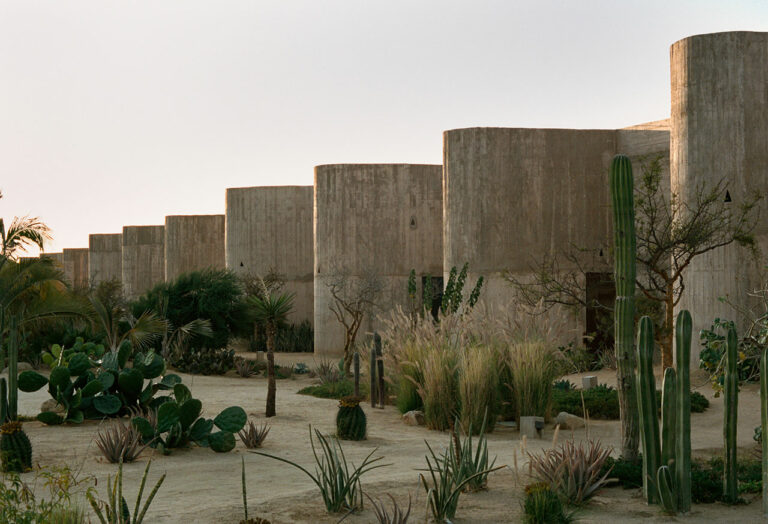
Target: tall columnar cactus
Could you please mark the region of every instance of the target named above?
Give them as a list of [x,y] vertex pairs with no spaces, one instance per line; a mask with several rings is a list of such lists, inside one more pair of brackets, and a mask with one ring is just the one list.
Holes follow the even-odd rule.
[[692,330],[692,321],[690,313],[685,309],[678,313],[675,329],[676,341],[675,341],[677,376],[676,380],[677,384],[676,406],[677,412],[676,423],[675,476],[678,493],[678,510],[683,513],[689,512],[691,508],[691,465],[690,392],[690,354]]
[[8,413],[7,390],[7,383],[5,378],[0,378],[0,425],[5,424],[8,420]]
[[5,472],[25,472],[32,468],[32,448],[29,439],[23,430],[20,422],[16,421],[11,421],[0,426],[0,459],[2,463],[2,470]]
[[736,331],[732,326],[727,333],[726,356],[726,364],[724,386],[724,465],[723,491],[725,500],[732,503],[736,501],[738,496],[736,467],[737,463],[737,421],[738,399],[738,373],[737,369],[738,353],[738,340]]
[[378,396],[376,391],[377,385],[376,375],[377,367],[376,363],[377,359],[376,350],[373,346],[370,351],[370,355],[369,362],[370,368],[369,372],[370,380],[370,399],[371,407],[375,407],[377,402]]
[[762,437],[761,441],[762,451],[762,508],[764,517],[768,517],[768,349],[764,349],[762,355],[760,368],[761,392],[761,423]]
[[641,317],[638,342],[637,404],[639,408],[640,430],[643,453],[643,493],[648,503],[655,503],[657,499],[657,491],[654,487],[654,482],[660,463],[660,446],[658,416],[658,407],[656,398],[655,381],[653,370],[654,331],[652,321],[648,316]]
[[670,466],[670,471],[674,471],[674,466],[676,463],[676,443],[678,434],[676,424],[677,384],[675,368],[667,368],[664,373],[662,389],[661,426],[661,461],[660,465]]
[[354,385],[354,396],[360,396],[359,384],[360,374],[360,357],[358,352],[356,351],[353,356]]
[[10,328],[8,350],[8,411],[7,418],[10,420],[16,420],[18,415],[18,327],[16,318],[12,318],[10,324]]
[[616,155],[612,161],[610,182],[614,225],[614,276],[616,288],[615,314],[615,347],[617,363],[617,378],[622,425],[622,455],[625,459],[633,460],[637,457],[638,441],[638,423],[634,376],[635,365],[634,336],[636,263],[636,240],[634,220],[633,179],[631,161],[625,155]]

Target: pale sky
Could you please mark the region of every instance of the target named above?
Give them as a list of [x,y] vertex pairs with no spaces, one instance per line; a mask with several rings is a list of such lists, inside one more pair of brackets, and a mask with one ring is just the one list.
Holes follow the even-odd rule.
[[328,163],[441,163],[443,130],[477,126],[591,128],[615,128],[669,117],[669,45],[692,34],[736,30],[768,31],[768,1],[480,1],[358,0],[254,1],[0,1],[0,163],[0,216],[39,215],[53,230],[54,240],[46,250],[88,246],[88,234],[120,232],[123,225],[164,223],[164,215],[224,213],[225,187],[313,183],[313,166]]

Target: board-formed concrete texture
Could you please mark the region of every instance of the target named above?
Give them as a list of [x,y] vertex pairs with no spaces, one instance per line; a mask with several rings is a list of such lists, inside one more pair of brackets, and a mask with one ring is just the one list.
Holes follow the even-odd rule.
[[165,227],[161,225],[150,225],[146,226],[124,226],[122,232],[122,280],[124,292],[127,298],[135,299],[165,279]]
[[291,322],[314,321],[313,244],[313,186],[271,186],[260,187],[230,188],[226,190],[226,266],[237,273],[265,276],[272,269],[284,277],[285,285],[281,291],[295,294],[293,310],[289,316]]
[[608,185],[610,164],[616,148],[616,130],[521,129],[517,128],[468,128],[444,132],[444,268],[446,280],[449,268],[470,264],[465,290],[471,290],[480,275],[486,281],[480,297],[491,310],[514,308],[514,291],[505,278],[507,271],[523,281],[531,275],[531,268],[543,260],[577,248],[585,250],[579,256],[586,271],[611,271],[608,255],[611,242],[611,215]]
[[166,216],[165,223],[165,280],[169,282],[184,273],[210,268],[217,269],[225,269],[225,215],[176,215]]
[[63,253],[59,252],[55,253],[42,253],[40,254],[40,258],[48,258],[53,260],[55,264],[59,265],[57,266],[62,266],[63,262]]
[[88,262],[89,272],[89,279],[92,285],[96,286],[101,282],[109,280],[122,280],[122,235],[118,233],[116,234],[93,234],[89,235],[89,258]]
[[[725,179],[734,210],[744,201],[750,191],[758,190],[765,196],[768,192],[768,49],[768,33],[744,32],[729,32],[691,36],[671,45],[671,184],[685,202],[692,200],[700,183],[710,185]],[[743,321],[730,306],[718,300],[722,295],[741,307],[750,306],[747,294],[760,285],[759,267],[766,262],[756,263],[743,248],[731,245],[695,258],[685,274],[685,291],[677,309],[688,309],[693,316],[694,350],[691,360],[696,363],[700,347],[697,334],[717,317],[736,320],[743,325]],[[755,234],[764,254],[768,246],[768,208],[764,200]]]
[[[344,343],[344,330],[329,308],[332,301],[326,282],[328,276],[343,269],[354,278],[372,272],[379,276],[384,288],[379,300],[379,314],[384,314],[396,305],[408,306],[407,282],[412,268],[420,275],[430,274],[436,277],[442,275],[442,212],[441,165],[384,164],[342,164],[316,166],[315,171],[314,217],[315,352],[321,355],[340,356]],[[360,329],[357,340],[362,341],[366,333],[377,327],[377,322],[368,320]]]
[[66,281],[75,289],[83,289],[89,287],[89,271],[88,266],[89,252],[89,248],[76,248],[68,249],[64,248],[62,254],[62,267]]

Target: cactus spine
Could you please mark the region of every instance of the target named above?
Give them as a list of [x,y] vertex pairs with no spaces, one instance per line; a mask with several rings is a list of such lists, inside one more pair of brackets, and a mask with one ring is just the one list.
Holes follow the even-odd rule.
[[634,220],[633,178],[631,162],[627,156],[617,154],[612,161],[610,180],[614,226],[614,277],[616,288],[615,313],[615,347],[617,363],[617,377],[622,426],[622,456],[628,460],[636,460],[638,445],[638,422],[634,376],[635,364],[634,335],[636,263],[636,240]]
[[2,470],[5,472],[25,472],[32,468],[32,448],[29,439],[23,430],[20,422],[14,421],[10,421],[0,426],[0,457],[2,464]]
[[676,380],[677,384],[676,405],[677,412],[676,423],[675,467],[674,471],[678,493],[678,510],[683,513],[689,512],[691,508],[691,467],[690,386],[690,353],[692,330],[692,321],[690,313],[685,309],[678,313],[675,329],[676,338],[675,342],[677,375]]
[[643,493],[648,503],[655,503],[657,499],[654,482],[660,463],[660,447],[658,417],[658,408],[656,398],[655,381],[653,367],[654,331],[652,322],[649,317],[643,316],[640,321],[637,350],[638,354],[637,391],[637,402],[640,414],[640,431],[643,450]]
[[762,508],[764,517],[768,517],[768,349],[764,349],[762,355],[760,367],[761,403],[761,424],[762,436],[761,440],[762,452]]
[[738,497],[736,464],[737,460],[737,419],[738,397],[738,374],[737,370],[738,350],[738,341],[735,329],[731,327],[727,333],[726,356],[726,364],[724,386],[724,468],[723,488],[724,498],[727,502],[734,503]]

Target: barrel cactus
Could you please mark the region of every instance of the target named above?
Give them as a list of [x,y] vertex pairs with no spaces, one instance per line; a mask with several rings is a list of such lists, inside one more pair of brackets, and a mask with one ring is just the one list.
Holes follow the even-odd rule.
[[32,447],[29,439],[23,430],[20,422],[16,421],[11,421],[0,426],[0,457],[2,464],[2,470],[5,472],[20,472],[28,471],[32,466]]
[[360,404],[362,398],[355,396],[348,396],[340,399],[338,414],[336,418],[337,434],[338,438],[346,440],[363,440],[366,438],[367,424],[366,416]]

